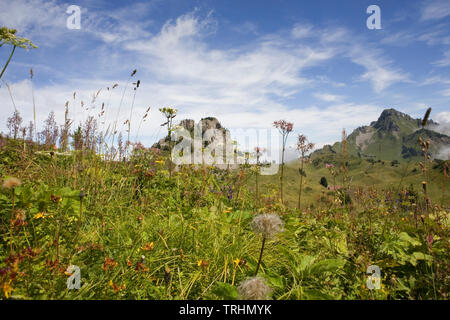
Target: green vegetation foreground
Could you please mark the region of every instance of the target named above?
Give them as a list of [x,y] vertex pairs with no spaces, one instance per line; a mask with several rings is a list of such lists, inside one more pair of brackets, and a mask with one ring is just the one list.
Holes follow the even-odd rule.
[[[263,298],[286,299],[448,299],[450,269],[448,232],[450,217],[449,210],[427,201],[422,194],[403,187],[384,191],[371,187],[353,187],[347,195],[337,190],[315,201],[314,207],[303,210],[293,209],[281,203],[278,188],[262,187],[257,198],[254,191],[255,166],[243,164],[239,170],[224,170],[203,166],[186,166],[172,172],[167,159],[156,149],[149,149],[136,145],[128,161],[103,161],[99,155],[81,150],[65,153],[38,151],[43,147],[24,140],[1,138],[0,173],[4,180],[0,195],[0,296],[11,299],[255,299]],[[367,267],[375,264],[381,269],[381,287],[377,290],[367,289]],[[68,290],[69,265],[79,266],[81,275],[81,288]],[[327,180],[340,179],[340,173],[330,174]],[[449,179],[445,168],[441,178]]]

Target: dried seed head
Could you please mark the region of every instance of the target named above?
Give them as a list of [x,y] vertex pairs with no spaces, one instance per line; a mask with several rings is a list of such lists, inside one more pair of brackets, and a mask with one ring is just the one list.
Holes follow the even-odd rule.
[[255,232],[260,233],[266,238],[270,238],[274,236],[283,230],[283,222],[277,214],[259,214],[252,220],[251,225],[252,228]]
[[427,123],[428,119],[432,109],[430,108],[428,108],[426,112],[422,121],[422,127],[425,127]]
[[261,277],[254,277],[249,279],[242,282],[238,288],[238,292],[241,299],[248,300],[267,300],[272,292],[272,290]]
[[26,215],[24,211],[22,210],[17,210],[16,215],[16,220],[22,222],[26,220]]
[[11,189],[17,187],[21,185],[21,181],[18,179],[14,177],[9,177],[11,178],[8,178],[4,181],[3,186],[4,188]]

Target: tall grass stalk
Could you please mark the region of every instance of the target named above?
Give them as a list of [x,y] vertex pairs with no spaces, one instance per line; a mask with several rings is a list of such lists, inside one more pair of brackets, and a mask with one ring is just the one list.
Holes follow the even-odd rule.
[[34,73],[32,67],[30,70],[30,83],[32,96],[33,108],[33,116],[35,136],[35,141],[38,141],[37,125],[36,118],[36,107],[34,90],[34,86],[33,81]]
[[132,77],[136,74],[137,70],[135,68],[131,74],[128,79],[124,88],[120,102],[116,118],[112,132],[113,137],[112,140],[112,146],[114,146],[115,134],[116,136],[117,130],[117,124],[119,119],[121,108],[124,98],[126,90],[130,81]]
[[134,91],[131,108],[130,111],[130,116],[128,120],[128,130],[127,147],[127,152],[130,145],[130,138],[131,124],[133,113],[134,104],[137,90],[138,87],[139,89],[140,81],[141,80],[138,80],[135,87],[134,86]]

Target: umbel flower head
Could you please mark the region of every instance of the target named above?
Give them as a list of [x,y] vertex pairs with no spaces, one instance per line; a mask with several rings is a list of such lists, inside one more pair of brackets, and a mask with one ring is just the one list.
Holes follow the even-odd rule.
[[259,214],[252,220],[251,225],[252,228],[255,232],[260,233],[266,238],[270,238],[274,236],[283,230],[283,222],[277,214],[270,214],[264,213],[266,214]]
[[11,177],[4,180],[3,185],[4,188],[11,189],[17,187],[21,185],[21,181],[18,179],[14,177]]
[[238,288],[238,293],[241,299],[248,300],[267,300],[272,292],[272,290],[261,277],[253,277],[249,279],[242,282]]

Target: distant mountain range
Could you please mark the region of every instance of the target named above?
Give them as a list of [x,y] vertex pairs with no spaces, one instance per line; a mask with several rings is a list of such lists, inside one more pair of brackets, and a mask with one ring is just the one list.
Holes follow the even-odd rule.
[[[432,158],[438,158],[442,160],[447,160],[447,153],[450,153],[450,136],[434,131],[440,125],[429,118],[426,126],[422,128],[421,119],[415,119],[406,114],[391,108],[383,111],[377,121],[373,121],[370,125],[359,127],[352,132],[347,138],[347,155],[358,158],[378,160],[396,160],[401,161],[418,160],[424,156],[418,140],[420,136],[424,141],[430,140],[430,146],[429,153]],[[328,157],[339,156],[342,152],[341,142],[337,142],[332,145],[326,145],[321,149],[314,151],[311,156],[312,158],[317,157],[324,156]],[[201,119],[202,127],[202,134],[208,129],[219,129],[224,135],[226,130],[215,117],[208,117]],[[195,124],[194,120],[188,119],[184,119],[178,124],[193,133]],[[167,136],[153,145],[153,147],[165,150],[169,149],[168,138]],[[204,147],[209,143],[204,142]]]
[[[414,160],[423,157],[422,149],[418,141],[419,137],[426,141],[430,140],[430,146],[429,153],[432,158],[445,158],[442,160],[447,160],[447,156],[442,150],[450,148],[450,137],[446,135],[433,130],[438,127],[439,124],[430,119],[425,127],[422,128],[421,119],[415,119],[406,114],[391,108],[383,111],[377,121],[372,122],[370,125],[357,128],[347,137],[347,154],[355,157],[378,160],[396,160],[401,161]],[[332,146],[328,145],[319,150],[313,151],[312,157],[324,155],[341,154],[342,150],[342,146],[341,142],[336,142]]]

